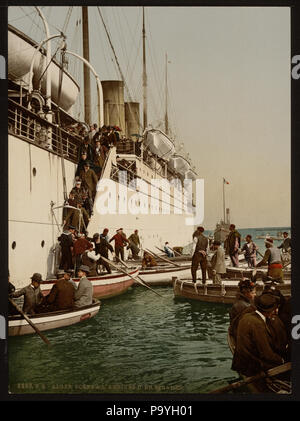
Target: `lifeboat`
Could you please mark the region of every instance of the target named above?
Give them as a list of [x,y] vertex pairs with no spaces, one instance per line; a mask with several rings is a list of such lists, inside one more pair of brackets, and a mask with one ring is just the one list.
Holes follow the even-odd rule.
[[175,150],[175,146],[173,142],[166,134],[161,131],[157,129],[151,129],[145,131],[144,136],[144,145],[149,148],[152,153],[163,159],[168,161],[170,157],[174,154]]
[[[37,43],[15,28],[9,25],[8,32],[8,71],[10,79],[15,81],[17,84],[20,79],[28,81],[30,66],[36,49]],[[59,106],[66,111],[69,111],[72,106],[75,102],[79,93],[79,86],[68,72],[64,71],[62,81],[62,85],[60,97]],[[50,63],[49,69],[51,73],[51,98],[54,103],[58,103],[60,73],[60,66],[55,60]],[[33,68],[33,85],[35,89],[37,88],[39,79],[43,71],[42,61],[45,56],[44,50],[42,48],[41,51],[36,54],[36,56]],[[44,77],[42,85],[42,94],[46,94],[46,81]]]
[[189,161],[180,154],[175,154],[169,158],[169,166],[175,171],[182,175],[186,175],[184,174],[190,169],[190,165]]

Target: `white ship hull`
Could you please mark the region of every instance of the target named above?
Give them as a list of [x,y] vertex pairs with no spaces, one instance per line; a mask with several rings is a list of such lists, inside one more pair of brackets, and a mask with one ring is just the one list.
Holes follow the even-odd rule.
[[[41,273],[44,279],[53,277],[56,272],[59,262],[59,255],[57,251],[57,239],[61,232],[62,226],[62,220],[61,209],[51,211],[51,202],[54,202],[55,206],[62,206],[64,199],[63,194],[62,171],[61,158],[54,153],[41,148],[14,135],[10,134],[8,138],[9,144],[9,266],[11,279],[17,288],[24,286],[29,283],[31,275],[35,272]],[[94,213],[88,227],[90,237],[96,232],[101,232],[105,227],[109,228],[109,236],[113,236],[118,228],[122,227],[128,237],[134,230],[138,229],[143,248],[155,249],[155,247],[162,247],[166,240],[174,247],[190,243],[194,226],[185,225],[186,214],[162,214],[152,215],[150,209],[148,214],[120,214],[117,209],[117,214],[99,215],[94,207]],[[66,177],[67,190],[70,191],[73,186],[76,165],[65,158],[64,162]],[[114,182],[118,193],[120,186],[118,182]]]

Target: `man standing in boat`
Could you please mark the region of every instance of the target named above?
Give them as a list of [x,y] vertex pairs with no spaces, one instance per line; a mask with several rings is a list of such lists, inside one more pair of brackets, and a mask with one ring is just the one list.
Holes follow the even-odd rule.
[[138,234],[138,230],[136,229],[133,234],[131,234],[128,238],[129,243],[128,248],[130,248],[132,252],[132,258],[136,260],[139,256],[138,255],[140,251],[140,239]]
[[222,283],[221,278],[222,274],[226,273],[225,256],[225,252],[222,246],[220,241],[215,240],[213,243],[214,254],[211,260],[212,277],[213,283],[221,285]]
[[280,250],[276,247],[273,246],[273,239],[270,238],[265,240],[265,245],[267,250],[265,252],[263,259],[258,263],[256,267],[260,267],[266,265],[268,265],[268,269],[267,276],[271,277],[274,279],[278,279],[280,283],[284,283],[283,278],[282,262]]
[[231,224],[229,228],[230,232],[226,240],[225,239],[226,249],[226,253],[229,254],[233,267],[238,267],[239,265],[238,251],[241,245],[241,237],[240,233],[236,230],[235,224]]
[[193,241],[197,240],[196,245],[194,253],[192,259],[191,271],[192,277],[193,282],[196,283],[197,277],[197,270],[200,263],[200,265],[202,273],[202,283],[205,284],[206,282],[207,259],[207,257],[208,238],[203,235],[204,229],[203,227],[198,227],[198,229],[197,229],[199,233],[198,237],[195,237]]
[[92,304],[93,298],[93,286],[90,280],[87,279],[87,275],[89,274],[89,267],[84,265],[81,265],[78,272],[78,275],[80,279],[77,290],[75,292],[75,297],[74,308],[78,308]]
[[60,243],[61,249],[61,260],[60,264],[59,269],[63,269],[65,270],[74,268],[73,267],[72,257],[73,249],[73,235],[75,232],[75,227],[73,226],[69,226],[68,229],[63,231],[63,232],[58,239]]
[[115,243],[115,249],[116,261],[120,260],[119,259],[119,256],[121,256],[121,258],[124,262],[124,248],[127,242],[128,243],[129,243],[128,239],[126,237],[125,233],[123,233],[123,228],[119,228],[116,232],[116,234],[111,238],[109,242],[113,241],[114,239]]
[[283,252],[289,252],[291,249],[291,239],[289,237],[288,232],[283,232],[283,235],[284,239],[282,243],[278,248],[283,250]]
[[252,241],[252,237],[249,233],[246,237],[246,242],[243,246],[241,250],[241,251],[245,253],[245,258],[247,262],[249,268],[253,268],[256,267],[256,255],[258,248],[254,242]]

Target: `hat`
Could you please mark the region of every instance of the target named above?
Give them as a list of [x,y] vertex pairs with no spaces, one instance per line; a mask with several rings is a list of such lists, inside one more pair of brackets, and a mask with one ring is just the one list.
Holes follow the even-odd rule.
[[197,230],[201,231],[199,232],[204,232],[204,228],[201,226],[197,227]]
[[32,282],[35,282],[33,281],[40,283],[42,280],[42,275],[39,273],[34,273],[32,277],[31,278]]
[[221,242],[217,240],[215,240],[214,242],[213,240],[213,245],[221,245]]
[[68,229],[76,230],[76,227],[75,227],[71,225],[67,227],[69,228]]
[[259,296],[256,296],[254,302],[257,309],[258,310],[264,312],[269,312],[275,309],[278,305],[278,299],[272,294],[270,294],[266,293]]
[[73,269],[69,269],[64,272],[71,275],[74,274],[74,270]]
[[84,166],[90,166],[89,160],[88,162],[87,160],[84,164]]
[[230,224],[229,230],[230,229],[232,229],[230,228],[235,229],[235,224]]
[[90,272],[90,268],[89,267],[85,265],[81,265],[79,268],[79,270],[83,271],[88,274]]
[[77,179],[75,183],[75,184],[79,184],[80,183],[81,185],[82,181],[79,179]]
[[254,282],[249,279],[243,279],[239,282],[238,286],[241,292],[244,289],[251,291],[256,287],[256,286],[255,282]]
[[60,270],[57,271],[56,276],[63,275],[65,274],[65,271],[60,269]]
[[271,238],[266,238],[265,241],[266,244],[273,245],[273,239]]
[[117,131],[121,131],[121,130],[118,126],[114,126],[114,129]]

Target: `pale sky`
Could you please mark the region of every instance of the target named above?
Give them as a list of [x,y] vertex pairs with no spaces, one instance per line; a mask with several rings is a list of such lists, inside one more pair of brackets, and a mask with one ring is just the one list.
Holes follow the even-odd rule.
[[[290,225],[290,150],[290,8],[269,7],[145,7],[149,105],[149,121],[156,125],[162,122],[164,115],[165,52],[168,54],[168,94],[170,127],[178,143],[183,142],[185,149],[191,156],[199,177],[205,180],[205,217],[203,223],[206,229],[212,229],[223,214],[222,201],[222,183],[223,177],[231,183],[226,186],[226,205],[230,207],[231,221],[239,228]],[[142,7],[106,7],[101,9],[133,100],[140,102],[142,111],[142,33]],[[90,36],[91,62],[102,80],[120,79],[112,60],[112,54],[96,7],[90,7]],[[33,7],[10,8],[9,23],[26,32],[37,41],[44,38],[41,22]],[[81,52],[80,8],[73,7],[67,30],[69,50]],[[68,11],[67,7],[41,7],[49,21],[51,34],[62,28]],[[75,74],[81,83],[81,65],[70,60],[70,72]],[[96,101],[94,97],[93,106],[96,121]]]

